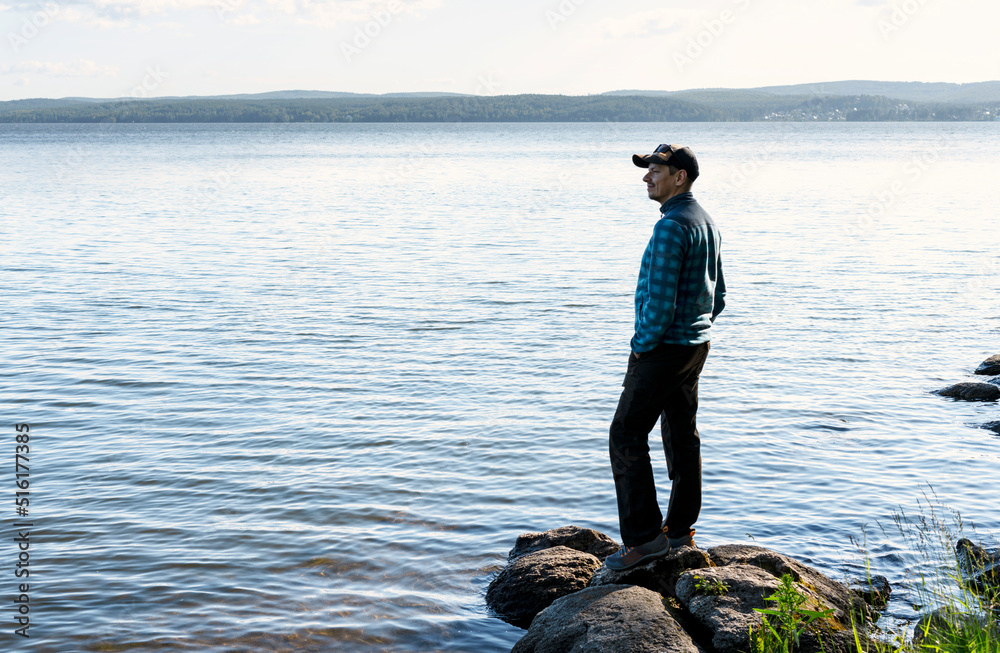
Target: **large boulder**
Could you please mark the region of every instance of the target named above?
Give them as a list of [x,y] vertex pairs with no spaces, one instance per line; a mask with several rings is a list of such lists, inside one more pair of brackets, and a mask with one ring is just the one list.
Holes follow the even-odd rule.
[[794,581],[795,590],[806,598],[803,609],[818,611],[832,610],[830,617],[813,622],[808,633],[802,635],[800,653],[824,651],[828,653],[855,651],[854,628],[856,623],[863,646],[869,642],[864,627],[871,619],[871,610],[862,598],[849,590],[847,586],[831,579],[814,569],[780,553],[758,546],[731,544],[711,548],[706,552],[715,566],[683,572],[676,584],[676,595],[681,604],[698,624],[708,631],[713,647],[717,653],[733,653],[750,650],[750,630],[759,631],[763,625],[762,615],[756,610],[763,608],[774,609],[777,602],[765,600],[775,594],[781,584],[780,578],[786,574]]
[[994,401],[1000,398],[1000,387],[991,383],[967,382],[962,382],[937,391],[939,395],[958,399],[966,401]]
[[586,587],[596,569],[602,564],[595,556],[562,546],[557,546],[522,555],[511,562],[490,582],[485,598],[487,605],[497,616],[511,624],[526,629],[535,616],[558,598],[578,591]]
[[969,583],[981,593],[987,592],[1000,598],[1000,552],[994,551],[989,551],[983,547],[975,544],[963,537],[956,544],[956,555],[961,573],[964,580]]
[[835,610],[834,618],[841,623],[851,624],[852,615],[866,621],[871,616],[871,612],[864,600],[850,591],[844,584],[829,578],[818,571],[788,556],[763,547],[749,545],[731,544],[710,548],[708,552],[711,559],[716,565],[721,566],[739,563],[760,567],[776,578],[789,573],[797,583],[811,591],[831,608]]
[[516,643],[511,653],[704,653],[672,616],[660,595],[655,592],[635,586],[617,585],[605,585],[598,587],[590,587],[559,599],[536,616],[524,637]]
[[[763,568],[743,563],[736,563],[725,566],[686,572],[677,583],[677,598],[696,621],[711,633],[711,645],[716,653],[742,653],[752,649],[750,632],[760,632],[764,628],[763,617],[757,610],[762,608],[776,609],[776,602],[764,600],[773,595],[781,585],[780,580]],[[856,653],[853,630],[835,618],[815,620],[801,637],[795,653]],[[816,611],[825,611],[833,607],[809,587],[796,582],[796,590],[807,599],[801,609]],[[867,636],[861,635],[862,646],[867,646],[869,642]],[[778,619],[770,617],[769,622],[776,627]]]
[[762,627],[762,616],[754,609],[768,607],[763,599],[779,588],[779,581],[770,573],[758,567],[742,564],[725,566],[685,572],[678,581],[676,589],[678,599],[696,621],[712,633],[711,644],[718,653],[732,653],[750,649],[749,633],[751,628],[756,631]]
[[563,546],[593,555],[602,561],[607,557],[618,551],[620,547],[612,538],[595,530],[571,525],[540,532],[531,532],[520,535],[508,555],[508,562],[532,552],[559,546]]
[[975,374],[980,375],[1000,375],[1000,354],[988,358],[976,369]]
[[591,579],[590,586],[617,585],[637,585],[668,596],[675,596],[675,586],[678,579],[685,571],[713,566],[706,552],[700,549],[684,546],[654,560],[626,570],[614,570],[602,565]]

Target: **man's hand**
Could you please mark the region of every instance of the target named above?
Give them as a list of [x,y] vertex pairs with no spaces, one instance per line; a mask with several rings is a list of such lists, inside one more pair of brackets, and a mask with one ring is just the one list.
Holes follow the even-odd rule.
[[634,352],[633,351],[633,355],[637,360],[640,359],[641,355],[640,353]]

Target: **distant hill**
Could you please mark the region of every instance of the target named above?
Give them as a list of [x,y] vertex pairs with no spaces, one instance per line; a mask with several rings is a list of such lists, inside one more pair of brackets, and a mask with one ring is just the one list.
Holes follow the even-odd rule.
[[522,95],[481,96],[430,92],[375,95],[340,92],[297,90],[218,96],[99,99],[91,98],[34,99],[0,102],[0,122],[365,122],[560,122],[605,121],[628,122],[709,121],[995,121],[1000,113],[1000,82],[965,84],[846,81],[826,83],[741,89],[696,89],[677,91],[616,91],[597,95],[577,96],[528,94]]
[[347,92],[294,90],[278,91],[250,94],[238,94],[211,96],[188,96],[155,99],[186,99],[190,100],[213,99],[235,99],[248,100],[281,99],[347,98],[376,97],[376,95]]
[[1000,102],[1000,81],[993,81],[963,84],[944,83],[853,81],[843,81],[817,84],[763,87],[756,90],[779,95],[877,95],[918,102],[930,102],[960,104]]
[[10,112],[26,110],[46,109],[55,108],[64,108],[76,105],[87,104],[93,104],[95,100],[76,98],[48,99],[43,98],[17,100],[0,102],[0,112]]
[[291,91],[277,91],[253,94],[246,94],[211,96],[189,96],[184,99],[245,99],[252,100],[275,99],[307,99],[330,98],[387,98],[394,97],[405,98],[410,97],[414,98],[427,97],[456,97],[464,94],[437,92],[420,92],[377,94],[370,94],[346,92],[293,90]]
[[859,81],[839,81],[831,82],[778,86],[759,87],[744,89],[710,88],[672,91],[652,90],[627,90],[613,91],[606,94],[622,96],[674,96],[685,97],[742,96],[751,97],[757,95],[786,96],[858,96],[865,95],[889,97],[905,101],[963,104],[1000,102],[1000,81],[992,81],[962,84],[947,83]]
[[284,100],[307,99],[350,98],[412,98],[455,97],[464,96],[465,94],[441,92],[411,92],[380,94],[373,94],[333,91],[297,90],[287,90],[248,94],[237,94],[206,96],[158,96],[154,98],[138,98],[132,97],[102,98],[71,97],[56,99],[48,99],[42,98],[10,101],[6,102],[0,101],[0,107],[10,102],[34,103],[38,106],[58,106],[64,103],[101,103],[117,101],[148,100],[226,100],[230,99],[247,100]]
[[602,121],[649,122],[723,121],[729,118],[725,112],[709,107],[671,98],[537,95],[509,95],[505,96],[453,96],[407,97],[374,96],[283,99],[232,99],[224,98],[119,100],[97,103],[68,102],[64,105],[24,106],[23,101],[0,103],[0,122],[84,123],[101,122],[509,122],[579,122]]

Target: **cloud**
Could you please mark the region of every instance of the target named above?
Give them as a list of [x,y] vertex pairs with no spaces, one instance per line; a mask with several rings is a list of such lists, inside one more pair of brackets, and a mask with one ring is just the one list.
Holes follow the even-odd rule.
[[12,7],[19,11],[30,12],[36,11],[44,4],[51,5],[61,13],[67,13],[74,17],[87,16],[98,16],[118,19],[139,16],[156,15],[214,6],[219,0],[59,0],[49,0],[45,3],[35,0],[26,2],[16,2]]
[[227,25],[238,26],[253,25],[261,23],[263,21],[252,14],[243,13],[245,14],[239,14],[231,19],[226,19],[225,22]]
[[[126,29],[134,27],[136,20],[151,16],[178,16],[185,13],[211,11],[215,13],[228,25],[239,26],[258,24],[267,20],[258,17],[263,14],[277,14],[296,17],[299,23],[316,27],[327,28],[344,23],[365,23],[381,16],[403,14],[422,16],[423,12],[441,7],[444,0],[133,0],[64,0],[60,7],[61,19],[99,29]],[[28,11],[29,5],[19,2],[18,8]]]
[[101,15],[116,17],[125,17],[159,15],[215,6],[215,0],[92,0],[90,7]]
[[27,76],[23,76],[19,78],[14,82],[14,86],[21,86],[25,87],[30,86],[30,80]]
[[[56,77],[89,77],[112,76],[118,74],[118,68],[111,66],[101,66],[92,61],[83,59],[72,62],[56,62],[24,61],[12,66],[8,64],[0,66],[0,74],[28,73]],[[27,78],[22,76],[21,80],[25,80],[27,86]]]
[[592,28],[604,38],[617,39],[628,37],[636,38],[665,35],[680,30],[691,12],[681,11],[674,9],[654,9],[635,13],[621,18],[615,17],[606,18],[594,24]]
[[58,17],[62,21],[79,24],[87,27],[104,30],[117,29],[129,29],[134,25],[129,15],[115,15],[113,10],[109,13],[104,13],[92,7],[82,5],[61,7]]
[[[57,7],[56,19],[85,26],[91,28],[104,30],[144,28],[143,24],[137,21],[152,16],[175,16],[194,11],[204,12],[214,11],[221,6],[225,6],[239,0],[62,0],[58,2],[49,0],[49,4]],[[17,6],[20,11],[31,12],[38,7],[22,4]],[[178,24],[185,22],[181,19]]]
[[281,12],[300,16],[300,23],[327,28],[345,23],[354,24],[363,24],[373,20],[384,26],[401,13],[423,18],[424,12],[442,7],[443,0],[351,0],[346,2],[329,0],[264,0]]

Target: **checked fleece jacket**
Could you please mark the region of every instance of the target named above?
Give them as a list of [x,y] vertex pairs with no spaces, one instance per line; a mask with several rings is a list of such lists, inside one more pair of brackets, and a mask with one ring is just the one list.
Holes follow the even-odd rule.
[[691,192],[672,197],[661,206],[661,217],[656,224],[642,258],[635,295],[635,333],[631,341],[632,352],[644,353],[663,343],[682,345],[695,345],[710,341],[710,327],[725,305],[726,288],[723,275],[721,256],[721,237],[711,217],[697,202]]

